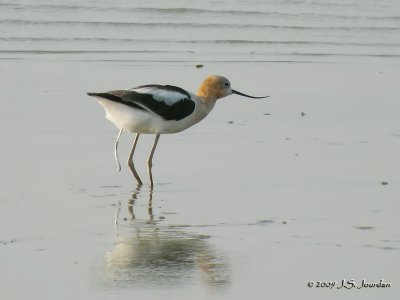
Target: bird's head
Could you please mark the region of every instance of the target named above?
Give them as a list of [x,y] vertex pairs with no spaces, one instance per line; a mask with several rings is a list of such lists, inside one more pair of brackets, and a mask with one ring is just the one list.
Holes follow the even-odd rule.
[[235,94],[246,97],[251,98],[259,99],[268,97],[270,96],[260,97],[256,97],[244,94],[233,89],[232,89],[230,81],[226,78],[221,76],[215,75],[211,75],[206,78],[203,82],[199,88],[197,92],[197,96],[210,101],[215,101],[219,99],[230,95]]

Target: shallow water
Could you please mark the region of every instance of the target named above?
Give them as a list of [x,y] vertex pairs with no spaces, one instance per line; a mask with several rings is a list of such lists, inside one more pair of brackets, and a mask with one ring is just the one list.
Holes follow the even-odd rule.
[[397,0],[371,1],[354,0],[318,1],[296,1],[280,0],[258,1],[203,1],[197,2],[177,1],[85,1],[23,1],[0,2],[0,22],[2,30],[0,51],[6,56],[12,58],[31,57],[42,53],[56,58],[60,56],[70,59],[95,60],[119,60],[140,62],[169,61],[207,62],[212,61],[347,61],[399,57],[400,43],[398,38],[400,31],[400,4]]
[[[182,1],[156,2],[113,2],[17,1],[0,3],[1,144],[0,241],[0,279],[3,296],[9,299],[35,298],[48,299],[120,299],[130,297],[149,299],[234,299],[253,298],[362,299],[393,298],[399,294],[398,271],[400,240],[398,216],[400,131],[398,119],[400,87],[397,1],[366,2],[356,1],[316,1],[204,2],[190,5]],[[235,89],[254,95],[271,94],[268,100],[250,100],[232,96],[218,102],[213,112],[201,123],[182,133],[162,136],[154,160],[155,189],[151,192],[147,184],[138,188],[126,166],[117,174],[113,157],[113,144],[118,131],[104,118],[103,109],[84,93],[154,83],[175,84],[194,91],[205,75],[214,73],[228,76]],[[364,278],[369,282],[393,283],[388,289],[345,289],[307,288],[308,281],[337,281],[354,279],[358,286]],[[142,135],[135,160],[139,173],[147,183],[145,162],[154,137]],[[123,161],[134,138],[125,133],[121,139],[119,153]]]

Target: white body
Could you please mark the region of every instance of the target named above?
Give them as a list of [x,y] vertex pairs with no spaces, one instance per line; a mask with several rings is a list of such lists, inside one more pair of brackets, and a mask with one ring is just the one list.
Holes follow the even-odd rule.
[[132,133],[159,134],[177,133],[190,127],[202,120],[207,116],[215,105],[215,101],[202,101],[192,93],[190,93],[191,98],[195,103],[195,109],[190,115],[178,121],[174,120],[165,120],[158,115],[150,111],[137,109],[123,104],[102,98],[98,98],[97,101],[102,105],[106,112],[106,118],[112,122],[117,127]]

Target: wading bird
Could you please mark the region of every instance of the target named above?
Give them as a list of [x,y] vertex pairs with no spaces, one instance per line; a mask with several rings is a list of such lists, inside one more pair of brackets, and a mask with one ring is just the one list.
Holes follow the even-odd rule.
[[131,151],[128,158],[128,164],[139,185],[143,184],[134,166],[133,157],[138,140],[140,134],[155,134],[155,140],[148,158],[147,164],[151,187],[153,187],[152,162],[155,150],[161,134],[168,134],[180,132],[194,125],[206,117],[213,108],[217,100],[232,94],[236,94],[245,97],[258,99],[267,97],[256,97],[247,95],[232,89],[229,80],[221,76],[213,75],[206,78],[199,88],[196,94],[191,93],[179,87],[168,85],[145,85],[126,90],[117,90],[101,93],[86,93],[90,96],[96,97],[98,102],[102,105],[106,112],[106,118],[112,122],[116,127],[120,129],[115,144],[114,152],[118,172],[121,168],[117,151],[119,138],[124,130],[136,134]]

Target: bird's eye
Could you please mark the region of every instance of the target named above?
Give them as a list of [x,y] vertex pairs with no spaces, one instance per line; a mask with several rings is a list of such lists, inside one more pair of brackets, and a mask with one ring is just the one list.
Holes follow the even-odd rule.
[[224,86],[229,87],[230,83],[229,85],[229,82],[225,82],[224,85]]

